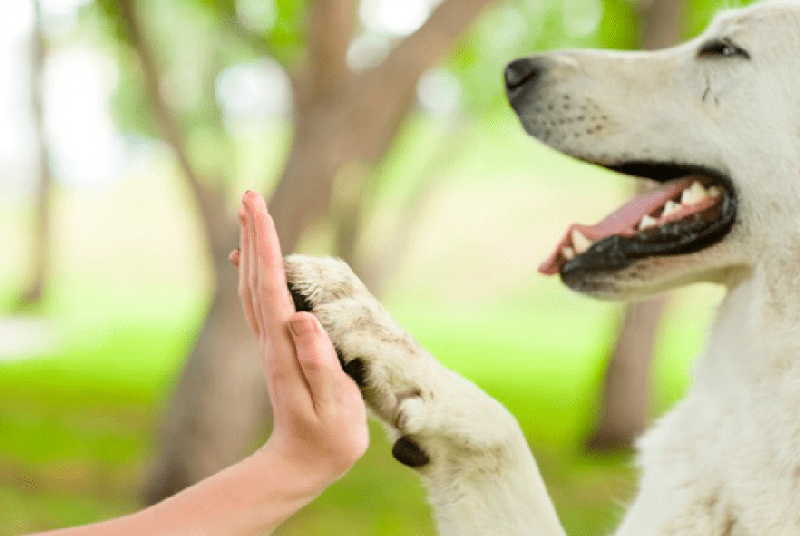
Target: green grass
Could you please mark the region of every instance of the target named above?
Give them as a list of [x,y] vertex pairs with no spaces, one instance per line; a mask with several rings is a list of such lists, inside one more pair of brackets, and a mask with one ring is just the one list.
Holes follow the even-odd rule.
[[[134,509],[136,487],[146,463],[158,410],[198,318],[198,312],[175,307],[172,315],[157,314],[153,303],[151,312],[160,322],[143,325],[140,318],[108,318],[108,324],[96,323],[97,338],[85,339],[85,311],[77,300],[72,307],[62,306],[63,323],[78,330],[57,354],[0,366],[0,535],[93,521]],[[579,445],[591,422],[604,354],[615,318],[604,308],[567,294],[552,304],[548,315],[516,305],[533,298],[483,305],[480,316],[463,310],[435,310],[432,304],[396,302],[393,307],[396,316],[435,354],[494,394],[517,415],[538,456],[570,534],[600,534],[600,527],[609,527],[616,516],[615,500],[625,499],[631,490],[632,476],[625,457],[593,458],[583,456]],[[433,534],[422,492],[412,472],[393,462],[381,431],[375,428],[372,448],[355,470],[283,529],[282,535],[325,534],[338,530],[355,535]],[[663,406],[682,389],[684,383],[665,374],[657,383]],[[659,353],[687,353],[700,335],[685,343],[677,336],[665,338]],[[704,319],[694,315],[669,330],[688,333]],[[132,303],[123,310],[148,309],[143,304]]]
[[[581,446],[594,417],[604,360],[611,346],[620,309],[568,293],[556,282],[532,276],[533,268],[568,219],[591,219],[607,211],[625,188],[608,175],[555,156],[518,135],[515,124],[498,124],[481,131],[462,132],[464,143],[419,225],[414,246],[391,281],[385,303],[402,324],[447,365],[469,377],[507,405],[518,418],[536,454],[570,535],[604,534],[619,519],[620,506],[633,490],[634,475],[626,455],[598,457],[584,455]],[[158,415],[203,316],[208,293],[201,248],[196,239],[196,226],[179,186],[167,170],[154,173],[125,180],[104,191],[65,191],[58,195],[56,274],[41,314],[51,321],[61,344],[48,355],[0,363],[0,536],[94,521],[135,509],[136,493],[150,457]],[[371,450],[355,469],[279,531],[285,535],[433,535],[423,491],[412,472],[392,461],[381,430],[375,428]],[[654,410],[663,411],[684,391],[692,355],[698,350],[718,291],[703,288],[681,293],[674,302],[658,344],[654,380]],[[417,176],[428,147],[439,138],[416,125],[387,168],[371,239],[373,246],[391,224],[397,200],[409,190],[405,177]],[[16,203],[0,204],[0,234],[9,237],[4,249],[10,262],[0,264],[0,304],[9,303],[22,279],[26,212]]]

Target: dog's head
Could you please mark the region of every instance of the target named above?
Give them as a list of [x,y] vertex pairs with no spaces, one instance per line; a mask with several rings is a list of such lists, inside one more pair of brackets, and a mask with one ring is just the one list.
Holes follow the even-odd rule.
[[779,247],[800,247],[788,237],[800,230],[800,2],[783,0],[721,14],[701,37],[678,47],[653,52],[561,51],[515,60],[507,66],[505,77],[509,99],[528,133],[563,153],[649,182],[650,189],[595,226],[572,225],[541,271],[559,275],[573,289],[606,298],[635,298],[692,281],[716,279],[739,268],[753,267]]

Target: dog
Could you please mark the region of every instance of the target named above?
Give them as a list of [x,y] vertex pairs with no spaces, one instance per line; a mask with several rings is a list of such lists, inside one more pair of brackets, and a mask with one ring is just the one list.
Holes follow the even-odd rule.
[[[514,60],[504,71],[509,100],[528,134],[565,154],[650,184],[651,188],[596,225],[571,225],[539,270],[558,276],[573,290],[602,299],[634,300],[695,281],[713,281],[728,287],[704,353],[697,363],[693,385],[687,395],[638,442],[641,486],[616,534],[620,536],[752,536],[800,534],[800,257],[800,2],[781,0],[721,13],[702,36],[678,47],[652,52],[560,51]],[[362,387],[365,399],[392,436],[394,458],[418,471],[426,487],[441,536],[555,536],[564,534],[535,462],[515,419],[497,402],[466,379],[445,368],[398,327],[347,266],[338,260],[293,256],[286,260],[288,281],[298,308],[314,312],[330,335],[347,370]]]

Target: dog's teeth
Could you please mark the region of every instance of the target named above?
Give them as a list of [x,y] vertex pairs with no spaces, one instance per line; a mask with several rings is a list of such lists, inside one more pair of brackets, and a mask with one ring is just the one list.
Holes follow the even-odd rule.
[[573,260],[576,256],[575,250],[571,247],[564,247],[562,250],[562,254],[564,258],[568,261],[569,261]]
[[571,236],[574,249],[577,254],[581,254],[585,252],[592,246],[593,242],[590,240],[579,231],[574,229]]
[[639,224],[638,229],[641,231],[657,226],[657,220],[649,215],[645,215],[642,219]]
[[721,188],[718,186],[711,186],[713,187],[709,188],[708,193],[711,197],[716,198],[721,196],[723,192]]
[[681,207],[681,205],[673,201],[668,201],[665,205],[663,211],[662,217],[668,216],[679,211]]
[[684,205],[685,204],[689,205],[698,203],[704,199],[708,196],[708,194],[703,186],[699,182],[695,181],[691,186],[691,187],[683,191],[681,201]]

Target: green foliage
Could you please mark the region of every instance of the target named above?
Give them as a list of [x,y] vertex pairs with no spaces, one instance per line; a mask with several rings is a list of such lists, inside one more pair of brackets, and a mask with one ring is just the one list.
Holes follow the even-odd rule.
[[687,0],[689,7],[687,17],[687,37],[693,37],[701,33],[706,28],[713,18],[715,14],[722,9],[742,7],[752,4],[759,0]]
[[294,0],[274,0],[275,14],[275,21],[266,38],[270,53],[282,64],[292,66],[300,59],[304,51],[307,31],[307,2]]
[[83,7],[84,13],[98,14],[102,25],[112,39],[121,42],[127,42],[129,37],[120,9],[119,4],[116,0],[93,0],[95,1]]
[[290,68],[295,65],[305,50],[308,2],[301,0],[249,0],[265,3],[270,14],[268,21],[259,21],[259,25],[249,26],[242,18],[237,8],[237,0],[182,0],[190,4],[194,3],[204,9],[221,22],[221,28],[231,30],[229,37],[245,38],[256,48],[256,52],[262,53],[267,52],[282,64]]
[[487,11],[461,41],[445,65],[462,83],[465,107],[470,114],[480,117],[486,114],[506,109],[507,105],[502,87],[501,72],[506,63],[513,58],[555,48],[587,47],[620,48],[636,48],[638,39],[638,18],[632,4],[626,0],[590,0],[599,16],[585,23],[589,30],[571,28],[567,21],[574,13],[569,7],[573,2],[530,0],[508,0]]
[[515,0],[501,3],[484,14],[458,44],[446,63],[446,68],[456,76],[461,84],[464,105],[469,113],[476,115],[507,107],[502,82],[502,69],[509,60],[539,50],[548,40],[546,34],[553,31],[553,26],[560,26],[560,20],[553,2],[533,2],[525,0]]
[[600,47],[618,49],[639,49],[640,42],[641,26],[636,7],[628,0],[604,0],[604,16],[601,21],[596,38]]
[[219,17],[235,17],[237,4],[236,0],[191,0],[199,6],[207,9]]
[[[148,37],[158,51],[165,77],[182,97],[178,102],[182,122],[189,130],[199,129],[223,139],[221,116],[214,97],[215,78],[225,69],[267,53],[291,69],[302,60],[307,36],[308,2],[297,0],[273,0],[264,8],[269,15],[257,25],[248,25],[236,0],[180,0],[173,2],[139,0]],[[635,2],[630,0],[504,0],[487,10],[458,44],[443,67],[456,76],[461,85],[465,111],[476,119],[487,118],[506,109],[501,80],[502,67],[512,58],[544,50],[567,47],[636,48],[639,42],[640,24]],[[123,131],[149,136],[155,134],[138,72],[129,55],[122,53],[120,57],[120,82],[113,109]],[[718,9],[748,4],[750,0],[688,0],[687,34],[694,35],[703,28]],[[106,28],[111,38],[124,44],[125,36],[117,5],[113,0],[94,0],[107,23]]]
[[[118,70],[119,81],[110,103],[117,127],[121,133],[132,134],[148,137],[157,138],[159,134],[152,115],[150,102],[146,94],[143,79],[138,69],[124,68]],[[134,61],[132,51],[126,47],[120,47],[117,53],[121,63],[127,64]],[[123,56],[128,58],[123,60]]]

